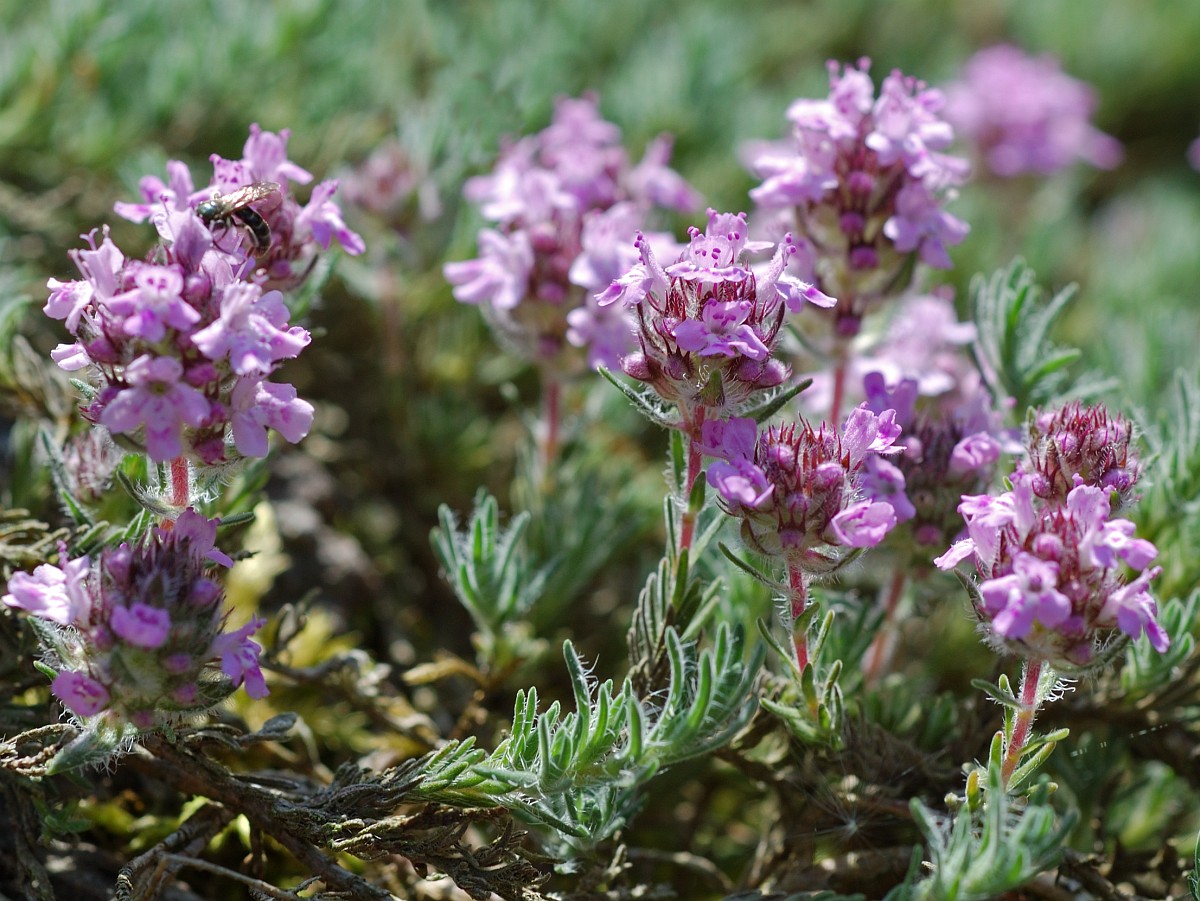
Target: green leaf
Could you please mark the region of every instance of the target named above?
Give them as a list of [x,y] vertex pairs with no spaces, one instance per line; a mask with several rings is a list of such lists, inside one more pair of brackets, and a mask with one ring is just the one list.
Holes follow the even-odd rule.
[[80,769],[88,766],[105,764],[114,758],[133,742],[140,733],[138,729],[130,724],[116,721],[102,713],[85,721],[83,729],[77,736],[57,752],[47,765],[47,773],[52,775]]

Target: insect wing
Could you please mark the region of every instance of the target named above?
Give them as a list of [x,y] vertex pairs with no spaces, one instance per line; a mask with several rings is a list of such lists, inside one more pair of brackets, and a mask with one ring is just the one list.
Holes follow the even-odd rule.
[[214,198],[222,206],[225,216],[266,198],[279,191],[280,187],[276,182],[257,182],[239,188],[229,193]]

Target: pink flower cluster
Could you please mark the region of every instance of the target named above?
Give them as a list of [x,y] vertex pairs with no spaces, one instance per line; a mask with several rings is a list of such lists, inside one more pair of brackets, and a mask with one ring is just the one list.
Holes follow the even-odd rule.
[[[934,562],[947,571],[968,558],[973,560],[980,578],[974,594],[977,612],[996,644],[1065,669],[1094,666],[1115,630],[1132,639],[1145,635],[1156,650],[1165,652],[1170,640],[1157,621],[1157,604],[1147,589],[1162,567],[1150,567],[1158,552],[1153,543],[1136,537],[1133,522],[1111,517],[1113,499],[1128,498],[1139,469],[1130,447],[1130,426],[1120,417],[1111,417],[1102,409],[1073,404],[1052,413],[1037,412],[1030,420],[1028,457],[1010,478],[1011,490],[998,495],[963,495],[959,509],[967,523],[967,535]],[[1125,573],[1137,573],[1131,582]]]
[[[538,134],[524,138],[507,148],[491,174],[468,179],[463,192],[467,199],[479,205],[483,216],[497,225],[478,232],[479,258],[445,264],[444,273],[460,302],[482,305],[491,325],[512,348],[531,360],[562,365],[566,344],[587,348],[589,365],[614,368],[631,343],[631,327],[625,310],[598,306],[591,298],[635,262],[632,239],[653,207],[688,211],[699,205],[698,194],[668,165],[672,141],[663,135],[649,145],[641,162],[633,166],[620,142],[620,128],[600,118],[595,97],[559,99],[551,125]],[[672,244],[669,236],[655,236],[665,247]]]
[[799,312],[807,303],[830,308],[836,301],[784,271],[789,258],[797,250],[787,235],[764,272],[756,273],[743,260],[744,253],[771,249],[771,243],[749,242],[744,214],[719,213],[709,209],[707,230],[689,229],[690,241],[672,265],[660,266],[648,240],[640,232],[635,243],[642,259],[596,296],[602,309],[614,305],[635,311],[640,351],[625,356],[621,364],[625,374],[651,385],[660,397],[675,404],[686,422],[694,421],[702,409],[706,418],[724,418],[735,412],[754,392],[781,384],[790,373],[786,366],[771,356],[787,312]]
[[[1157,604],[1148,591],[1149,584],[1161,571],[1161,567],[1148,568],[1158,551],[1149,541],[1135,538],[1133,522],[1110,518],[1109,500],[1104,490],[1080,484],[1068,494],[1065,505],[1050,505],[1037,501],[1028,474],[1014,473],[1011,491],[998,495],[965,496],[960,507],[970,536],[958,541],[934,563],[947,570],[972,557],[981,579],[977,587],[976,608],[992,639],[1001,647],[1046,660],[1060,669],[1079,669],[1093,664],[1110,634],[1117,629],[1132,639],[1145,635],[1160,653],[1169,647],[1169,638],[1157,622]],[[1125,580],[1124,567],[1139,573],[1132,581]]]
[[346,226],[339,207],[332,199],[338,188],[337,180],[323,180],[314,188],[307,203],[301,206],[288,187],[290,182],[305,185],[313,180],[312,174],[287,158],[288,130],[268,133],[253,123],[240,160],[227,160],[214,153],[210,158],[214,171],[210,185],[196,191],[189,168],[179,160],[167,163],[168,182],[154,176],[144,176],[139,185],[143,202],[115,204],[117,214],[133,222],[153,221],[164,241],[171,244],[199,205],[211,199],[234,194],[251,185],[275,184],[278,188],[253,205],[270,230],[269,247],[252,253],[242,229],[237,225],[216,224],[213,250],[228,257],[227,262],[242,277],[251,269],[256,270],[253,281],[266,287],[288,288],[302,282],[311,269],[318,249],[329,249],[334,239],[351,255],[361,254],[366,248],[360,236]]
[[942,208],[968,173],[966,161],[944,153],[955,137],[950,126],[940,115],[942,95],[919,81],[895,70],[883,80],[877,97],[865,58],[855,67],[829,63],[831,89],[827,99],[796,99],[786,114],[792,125],[791,136],[783,142],[752,145],[746,149],[749,168],[764,181],[749,194],[762,208],[783,211],[802,240],[799,257],[803,277],[815,282],[822,290],[843,300],[836,313],[838,334],[857,335],[863,313],[870,302],[900,294],[911,280],[910,256],[931,266],[951,268],[946,248],[962,241],[969,227]]
[[[307,330],[288,324],[290,314],[280,291],[269,287],[273,283],[292,285],[310,268],[313,246],[327,246],[335,235],[351,253],[362,251],[361,240],[346,228],[329,196],[337,185],[329,181],[317,187],[308,205],[301,209],[290,195],[272,192],[265,197],[262,218],[269,223],[271,245],[261,254],[261,269],[245,247],[240,226],[205,221],[196,212],[196,205],[212,197],[213,187],[196,193],[185,165],[173,161],[169,186],[152,177],[142,181],[145,204],[118,204],[118,211],[134,221],[152,217],[164,242],[145,260],[128,259],[105,232],[87,235],[88,248],[71,253],[83,279],[64,282],[52,279],[45,314],[63,320],[76,342],[58,346],[51,356],[67,371],[89,373],[95,390],[84,410],[85,416],[160,462],[184,456],[203,464],[218,464],[240,456],[265,456],[271,428],[293,443],[308,434],[314,409],[299,397],[293,386],[267,380],[283,361],[297,356],[310,340]],[[286,132],[276,136],[254,127],[242,161],[215,160],[215,188],[225,194],[252,179],[272,179],[283,187],[289,178],[305,182],[312,176],[286,159]]]
[[972,145],[994,175],[1007,178],[1029,173],[1047,175],[1062,170],[1078,159],[1105,170],[1116,166],[1123,156],[1120,142],[1089,124],[1097,102],[1090,86],[1065,74],[1052,56],[1031,56],[1011,45],[999,45],[979,51],[964,66],[961,80],[946,87],[946,116]]
[[896,502],[883,495],[872,495],[865,485],[869,462],[881,455],[892,455],[904,449],[895,443],[900,433],[893,410],[877,416],[863,405],[852,412],[839,431],[824,424],[816,428],[804,420],[758,432],[752,419],[705,422],[703,430],[702,452],[719,458],[708,467],[707,482],[718,490],[724,510],[742,521],[741,535],[747,545],[762,554],[786,560],[789,565],[814,576],[831,572],[842,563],[846,549],[873,547],[881,542],[898,521]]
[[65,546],[60,549],[61,567],[43,563],[31,573],[15,573],[0,603],[25,611],[50,626],[39,630],[57,673],[51,691],[78,717],[104,715],[144,731],[208,709],[241,684],[253,699],[268,694],[258,662],[260,646],[249,637],[264,623],[256,617],[237,630],[225,631],[228,614],[213,565],[231,566],[232,560],[214,546],[217,522],[188,509],[174,522],[155,529],[136,545],[124,544],[104,550],[95,562],[86,556],[68,560]]

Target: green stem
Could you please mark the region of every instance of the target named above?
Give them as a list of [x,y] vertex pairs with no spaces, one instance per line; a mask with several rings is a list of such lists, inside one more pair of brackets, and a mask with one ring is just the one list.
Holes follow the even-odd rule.
[[686,425],[685,432],[687,458],[683,499],[684,507],[681,518],[679,546],[679,552],[690,551],[694,537],[695,524],[699,511],[691,508],[691,501],[695,484],[701,473],[702,456],[698,448],[705,415],[705,407],[699,407],[695,419]]

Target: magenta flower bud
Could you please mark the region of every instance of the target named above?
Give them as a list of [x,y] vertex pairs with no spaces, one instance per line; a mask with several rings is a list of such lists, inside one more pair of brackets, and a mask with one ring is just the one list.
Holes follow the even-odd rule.
[[1027,439],[1028,457],[1021,470],[1032,474],[1034,491],[1038,497],[1057,503],[1063,502],[1077,483],[1109,489],[1115,498],[1114,507],[1119,509],[1136,501],[1133,491],[1140,474],[1140,463],[1133,442],[1133,430],[1129,422],[1119,415],[1111,416],[1103,406],[1086,406],[1079,402],[1073,402],[1055,411],[1037,411],[1029,422]]
[[621,369],[626,375],[639,381],[649,382],[653,378],[650,364],[644,354],[633,353],[621,358]]

